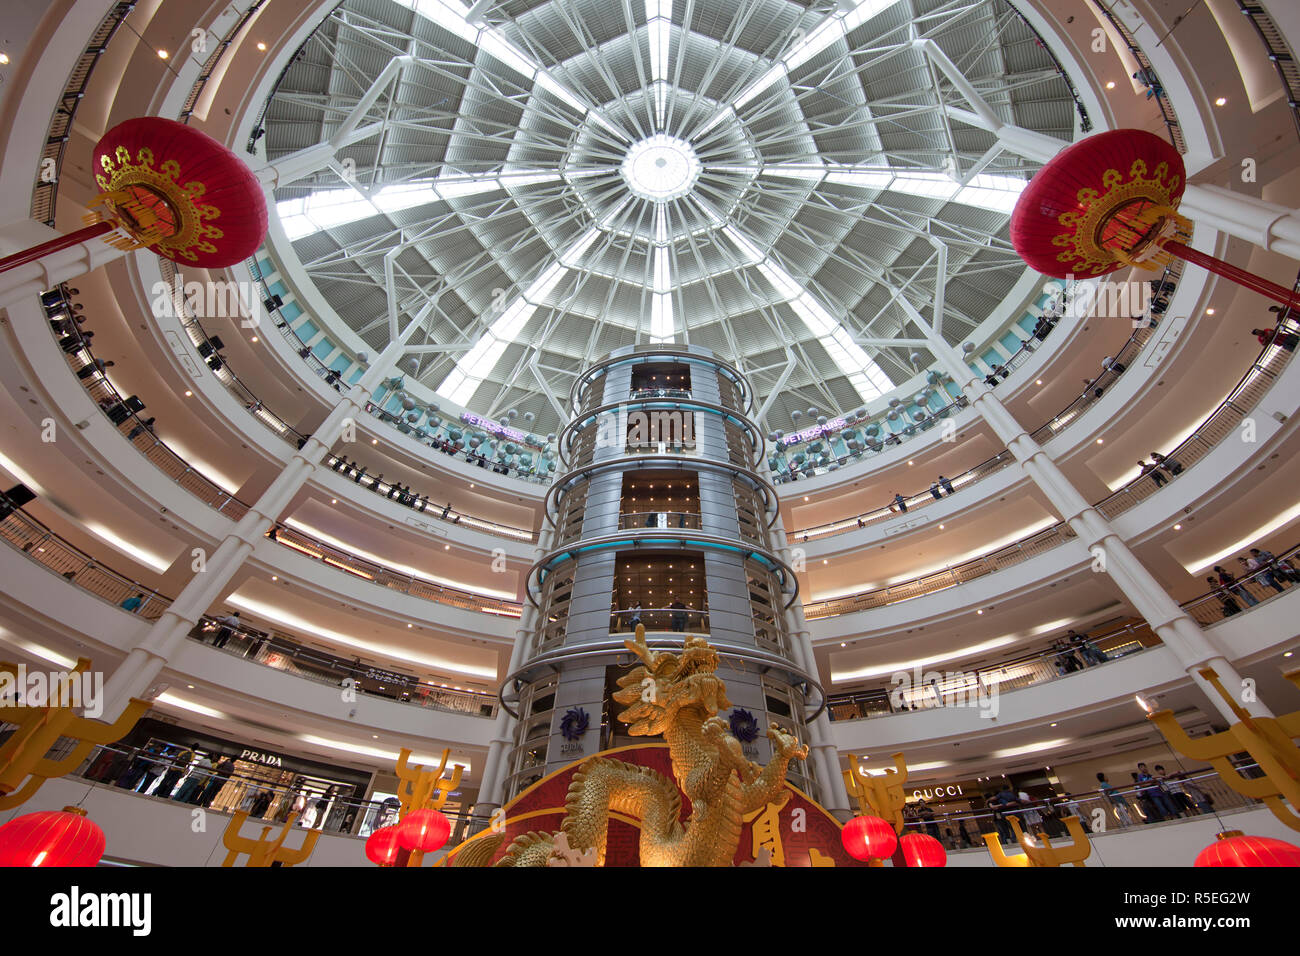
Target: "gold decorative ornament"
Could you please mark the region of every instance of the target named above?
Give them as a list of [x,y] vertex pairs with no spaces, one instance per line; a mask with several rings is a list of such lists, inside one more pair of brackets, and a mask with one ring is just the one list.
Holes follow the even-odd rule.
[[263,825],[261,835],[256,839],[239,835],[249,813],[241,810],[230,819],[222,837],[223,844],[229,852],[220,866],[228,868],[233,867],[241,854],[248,854],[247,868],[260,868],[269,867],[274,863],[284,867],[290,867],[306,861],[310,857],[321,834],[320,830],[313,829],[306,832],[301,846],[297,850],[287,849],[283,845],[299,814],[295,811],[289,815],[278,837],[271,841],[269,837],[272,827]]
[[1054,847],[1046,835],[1041,836],[1041,845],[1031,836],[1024,833],[1019,819],[1013,815],[1007,818],[1023,854],[1006,855],[997,833],[981,834],[997,867],[1057,867],[1067,864],[1084,868],[1084,862],[1091,852],[1090,841],[1079,819],[1073,816],[1066,817],[1064,821],[1072,842],[1067,846]]
[[[669,748],[674,780],[645,767],[597,755],[583,762],[571,777],[560,834],[530,832],[515,838],[496,866],[544,866],[557,857],[594,852],[595,865],[604,865],[609,821],[613,816],[627,816],[638,822],[641,866],[731,866],[746,815],[780,811],[791,795],[783,786],[789,761],[807,757],[807,747],[772,723],[767,734],[775,757],[763,768],[748,760],[719,711],[731,708],[723,682],[716,674],[718,654],[704,638],[688,637],[680,653],[653,651],[646,646],[643,626],[637,625],[635,639],[624,642],[643,664],[621,678],[613,699],[627,708],[616,716],[637,736],[662,735]],[[503,837],[495,834],[472,842],[473,860],[489,859]],[[684,823],[680,819],[683,794],[690,803],[690,816]],[[455,865],[474,865],[460,853]]]
[[858,800],[860,815],[876,816],[891,822],[896,834],[901,834],[904,828],[903,809],[906,803],[906,795],[903,788],[909,776],[904,756],[902,752],[891,755],[895,764],[895,768],[886,768],[881,776],[866,774],[859,758],[852,754],[848,754],[849,770],[843,772],[847,792]]
[[[116,721],[111,725],[74,714],[72,706],[53,706],[52,702],[80,699],[80,695],[71,693],[72,682],[90,667],[90,659],[79,658],[71,672],[60,675],[51,682],[46,704],[34,706],[23,704],[0,706],[0,721],[17,725],[17,729],[0,748],[0,811],[24,804],[47,780],[61,777],[77,768],[94,746],[114,742],[122,738],[149,708],[149,702],[132,698]],[[55,761],[44,756],[60,737],[76,738],[78,742],[66,756]],[[0,661],[0,675],[8,675],[5,683],[18,684],[18,666]]]
[[[1171,747],[1187,758],[1209,763],[1228,786],[1241,795],[1262,801],[1278,820],[1293,830],[1300,831],[1300,751],[1292,741],[1300,735],[1300,711],[1276,717],[1254,717],[1244,710],[1223,686],[1214,669],[1206,668],[1199,673],[1224,699],[1239,720],[1225,731],[1193,740],[1183,730],[1169,709],[1149,714],[1147,718],[1157,726]],[[1253,758],[1265,776],[1261,778],[1244,778],[1231,761],[1230,756],[1245,751]],[[1293,670],[1282,675],[1300,687],[1300,670]]]

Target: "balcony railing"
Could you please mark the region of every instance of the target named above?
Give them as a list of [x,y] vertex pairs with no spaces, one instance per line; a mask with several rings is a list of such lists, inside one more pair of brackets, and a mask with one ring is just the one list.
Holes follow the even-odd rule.
[[[248,506],[187,464],[184,458],[159,439],[139,415],[130,413],[117,426],[153,465],[191,494],[228,517],[237,520],[247,512]],[[291,445],[300,448],[307,438],[264,407],[222,361],[213,374],[244,406],[253,417]],[[439,519],[462,524],[493,535],[532,542],[535,538],[532,532],[454,511],[444,514],[442,508],[431,508],[426,512]],[[123,398],[103,375],[91,374],[82,380],[87,391],[106,413],[109,407],[123,406]],[[68,354],[73,371],[80,372],[93,365],[96,357],[84,340],[79,347]],[[182,312],[182,322],[194,342],[207,341],[206,334],[196,320]],[[60,289],[54,291],[61,297],[63,309],[72,316],[71,305],[64,290]],[[369,488],[383,492],[392,485],[386,483],[375,487],[372,481]],[[326,463],[330,465],[339,459],[327,454]],[[164,262],[164,275],[169,264]]]
[[[1031,436],[1036,442],[1043,443],[1053,438],[1071,424],[1096,403],[1121,374],[1113,368],[1105,370],[1060,412],[1032,432]],[[835,535],[890,519],[900,513],[895,504],[890,504],[857,515],[816,526],[790,531],[790,540],[805,542]],[[1003,451],[967,471],[947,479],[948,484],[937,483],[941,497],[946,497],[1013,464],[1016,460],[1010,451]],[[1152,334],[1148,313],[1115,355],[1115,364],[1127,368],[1139,354]],[[938,500],[929,489],[903,497],[908,511],[924,508]],[[1159,282],[1176,282],[1181,273],[1181,263],[1176,263],[1164,272]],[[848,459],[837,459],[842,466]]]
[[690,512],[657,511],[647,512],[619,513],[618,530],[643,528],[694,529],[698,531],[701,527],[701,515]]
[[[926,833],[940,840],[948,850],[975,849],[988,852],[980,834],[998,834],[1002,845],[1014,846],[1014,836],[1007,818],[1017,817],[1025,834],[1035,840],[1045,833],[1048,837],[1068,839],[1064,818],[1078,816],[1085,832],[1094,835],[1212,814],[1237,812],[1263,806],[1261,802],[1237,793],[1216,772],[1199,770],[1166,775],[1162,789],[1152,782],[1116,787],[1112,793],[1093,791],[1076,794],[1062,793],[1024,803],[1015,803],[997,811],[990,807],[937,814],[921,800],[905,808],[905,830]],[[1249,761],[1237,766],[1244,776],[1262,776],[1257,766]],[[979,795],[968,795],[972,802],[983,802]],[[924,786],[910,787],[924,791]]]
[[638,624],[643,625],[647,632],[668,632],[701,633],[705,634],[709,632],[707,611],[684,608],[662,607],[664,608],[615,609],[611,611],[610,627],[611,633],[627,633],[634,632]]
[[[957,566],[887,587],[804,605],[805,616],[810,619],[834,616],[881,606],[939,591],[1021,562],[1076,537],[1068,523],[1062,522],[1011,545]],[[1265,346],[1242,378],[1226,398],[1189,437],[1166,457],[1181,466],[1180,473],[1204,458],[1222,441],[1233,434],[1240,423],[1257,405],[1291,360],[1292,353],[1279,345],[1271,344]],[[1108,519],[1122,514],[1156,492],[1160,486],[1148,475],[1141,475],[1094,506]],[[1295,328],[1294,320],[1284,317],[1278,324],[1279,328]]]
[[[235,630],[219,649],[315,681],[336,684],[350,677],[360,692],[438,710],[484,716],[495,716],[496,696],[449,688],[445,684],[425,681],[396,671],[380,670],[361,664],[359,658],[350,661],[315,650],[278,631]],[[51,531],[21,508],[14,508],[0,523],[0,539],[94,596],[150,622],[159,618],[173,600],[103,565]],[[205,615],[191,637],[202,642],[206,635],[220,628],[215,619]],[[6,509],[13,507],[0,494],[0,501]]]
[[[855,720],[935,708],[973,705],[980,696],[1017,690],[1051,681],[1161,645],[1158,637],[1144,621],[1085,638],[1089,646],[1054,647],[965,671],[936,671],[922,675],[924,686],[879,687],[831,696],[827,701],[831,720]],[[1182,603],[1181,607],[1202,625],[1209,625],[1254,607],[1300,582],[1300,572],[1291,561],[1300,558],[1300,544],[1282,553],[1274,567],[1262,569],[1244,577],[1228,588],[1220,587]]]

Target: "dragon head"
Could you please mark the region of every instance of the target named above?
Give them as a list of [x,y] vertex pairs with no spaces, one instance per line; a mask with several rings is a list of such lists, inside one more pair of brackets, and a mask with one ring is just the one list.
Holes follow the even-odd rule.
[[715,674],[719,661],[717,651],[702,637],[688,637],[680,653],[651,651],[646,644],[643,626],[638,625],[635,640],[626,640],[625,645],[644,663],[617,681],[621,689],[613,695],[615,702],[629,706],[617,715],[619,720],[629,725],[629,735],[650,736],[664,734],[680,709],[691,707],[698,709],[708,718],[732,706],[726,697],[724,682]]

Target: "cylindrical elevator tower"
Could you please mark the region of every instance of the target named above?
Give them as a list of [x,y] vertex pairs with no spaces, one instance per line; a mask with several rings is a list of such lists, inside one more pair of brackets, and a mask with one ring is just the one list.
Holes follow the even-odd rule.
[[[732,709],[724,714],[749,759],[762,764],[771,757],[766,732],[770,721],[807,741],[807,723],[823,706],[822,690],[792,643],[790,610],[797,598],[796,574],[782,559],[776,490],[756,470],[764,455],[762,433],[751,419],[752,389],[739,372],[701,347],[664,344],[619,348],[577,377],[570,396],[574,416],[558,439],[562,471],[548,494],[545,517],[552,530],[550,546],[529,572],[526,598],[538,608],[524,663],[503,684],[502,702],[517,718],[504,793],[508,800],[544,775],[602,750],[649,741],[628,736],[610,696],[633,659],[622,643],[642,624],[650,647],[679,647],[689,635],[705,636],[718,651]],[[812,765],[796,761],[789,767],[789,781],[812,793]]]

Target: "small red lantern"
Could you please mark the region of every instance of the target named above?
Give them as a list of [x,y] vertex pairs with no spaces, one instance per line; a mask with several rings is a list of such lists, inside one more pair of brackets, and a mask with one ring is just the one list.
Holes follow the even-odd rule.
[[0,827],[0,867],[92,867],[98,864],[105,851],[106,841],[103,830],[86,816],[86,811],[78,807],[66,807],[61,811],[44,811],[25,814]]
[[908,867],[946,867],[947,857],[946,850],[940,841],[927,834],[919,833],[905,833],[900,840],[900,846]]
[[444,814],[435,809],[417,809],[406,815],[397,826],[397,838],[401,847],[408,850],[425,853],[432,853],[442,848],[448,841],[451,831],[451,823]]
[[1300,867],[1300,847],[1274,838],[1244,835],[1241,831],[1227,831],[1217,835],[1216,842],[1208,846],[1199,853],[1194,863],[1194,867]]
[[389,867],[394,865],[401,851],[398,834],[398,828],[395,824],[374,831],[366,840],[365,849],[366,856],[372,863],[382,867]]
[[861,861],[887,858],[893,855],[897,844],[897,836],[891,824],[882,818],[874,816],[857,816],[844,825],[841,835],[843,847],[850,856]]

